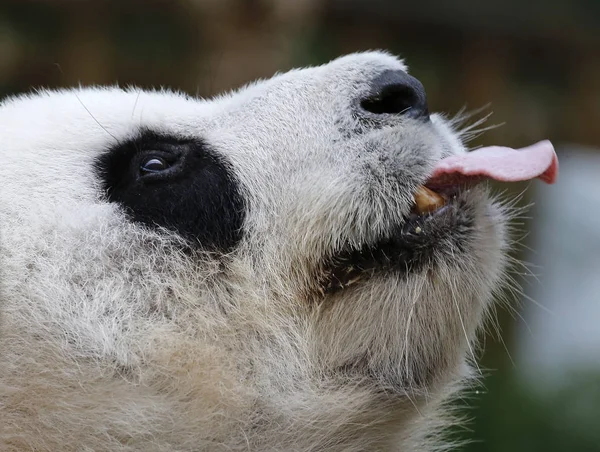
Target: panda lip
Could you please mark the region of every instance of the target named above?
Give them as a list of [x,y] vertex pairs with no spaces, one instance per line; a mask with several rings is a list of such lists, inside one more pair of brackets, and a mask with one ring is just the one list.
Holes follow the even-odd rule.
[[404,273],[415,271],[418,267],[431,261],[434,251],[438,248],[440,243],[452,239],[455,233],[454,228],[464,219],[459,219],[458,213],[466,207],[467,203],[461,199],[462,188],[456,187],[447,187],[444,191],[444,204],[428,212],[422,213],[414,210],[405,217],[404,221],[383,237],[375,242],[358,248],[349,246],[339,252],[332,258],[327,266],[326,277],[322,286],[324,293],[331,294],[355,285],[375,275],[387,272]]

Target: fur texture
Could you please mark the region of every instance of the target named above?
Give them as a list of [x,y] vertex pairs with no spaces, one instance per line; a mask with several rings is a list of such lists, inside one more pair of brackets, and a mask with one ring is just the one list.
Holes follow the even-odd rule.
[[[384,70],[406,70],[402,62],[382,52],[349,55],[319,67],[291,71],[212,100],[200,100],[176,93],[100,88],[40,92],[6,100],[0,105],[0,256],[1,260],[0,339],[0,451],[346,451],[422,451],[437,448],[443,402],[469,374],[467,360],[474,337],[506,262],[505,217],[481,186],[459,193],[456,206],[428,230],[403,232],[419,255],[403,266],[375,266],[348,287],[327,293],[321,285],[345,256],[365,247],[374,247],[406,224],[416,188],[425,182],[438,158],[466,151],[447,121],[435,114],[428,123],[396,115],[368,116],[356,111],[356,100],[369,91],[369,82]],[[133,223],[123,207],[107,200],[96,170],[98,156],[145,131],[204,142],[227,161],[240,186],[245,215],[240,242],[227,253],[204,251],[168,228]]]

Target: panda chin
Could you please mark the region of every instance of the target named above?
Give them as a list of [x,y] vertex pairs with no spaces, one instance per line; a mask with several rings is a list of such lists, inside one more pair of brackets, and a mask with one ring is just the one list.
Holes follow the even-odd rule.
[[322,286],[324,294],[333,294],[366,281],[372,276],[386,273],[398,277],[434,267],[440,260],[456,259],[456,256],[466,252],[476,229],[476,213],[482,200],[478,193],[465,189],[456,192],[455,196],[451,197],[445,205],[430,213],[420,214],[411,213],[390,232],[373,243],[365,244],[359,248],[348,245],[332,257],[325,266],[325,278]]

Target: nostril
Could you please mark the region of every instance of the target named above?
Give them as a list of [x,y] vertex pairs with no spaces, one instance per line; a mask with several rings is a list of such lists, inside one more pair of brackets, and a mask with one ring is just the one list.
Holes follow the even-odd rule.
[[361,107],[367,111],[376,114],[400,114],[407,113],[418,101],[417,96],[413,89],[407,86],[397,85],[389,85],[379,93],[361,101]]
[[371,82],[370,94],[359,102],[362,109],[373,114],[395,114],[418,119],[428,119],[429,115],[426,96],[423,85],[415,78],[400,70],[389,70],[383,72]]

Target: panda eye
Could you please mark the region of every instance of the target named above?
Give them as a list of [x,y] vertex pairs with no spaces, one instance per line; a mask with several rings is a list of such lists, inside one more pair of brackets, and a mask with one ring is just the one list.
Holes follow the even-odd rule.
[[151,173],[157,173],[167,169],[171,166],[167,161],[162,158],[158,157],[152,157],[152,158],[145,160],[140,167],[140,171],[144,174]]

